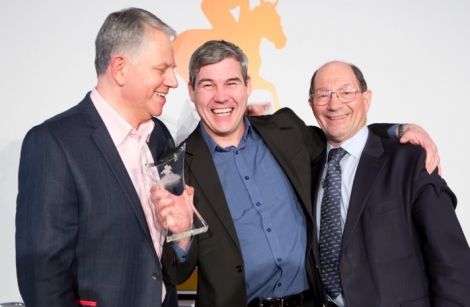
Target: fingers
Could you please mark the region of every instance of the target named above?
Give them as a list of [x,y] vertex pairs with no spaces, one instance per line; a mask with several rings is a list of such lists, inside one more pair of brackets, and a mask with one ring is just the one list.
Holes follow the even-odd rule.
[[153,185],[150,190],[150,198],[152,202],[156,205],[158,204],[158,202],[160,199],[169,197],[170,193],[165,189],[160,187],[157,185]]
[[426,152],[426,156],[425,165],[427,171],[430,175],[438,166],[439,175],[441,173],[440,158],[436,144],[434,142],[427,132],[421,127],[417,125],[413,124],[407,124],[404,129],[404,133],[400,140],[401,143],[411,143],[423,147]]
[[172,206],[164,206],[166,207],[161,207],[156,211],[157,221],[166,229],[171,229],[175,223],[175,221],[173,215],[173,210]]
[[410,136],[411,135],[406,133],[399,139],[400,143],[404,143],[402,144],[406,143],[411,142]]
[[187,230],[192,227],[193,219],[193,213],[191,203],[187,201],[187,193],[191,195],[191,202],[194,189],[188,186],[185,189],[185,193],[179,196],[175,195],[160,187],[154,186],[151,190],[151,194],[150,198],[155,207],[155,213],[157,220],[164,228],[169,230],[174,233],[179,233]]
[[422,146],[425,149],[426,153],[426,168],[429,174],[431,174],[438,166],[440,162],[440,158],[439,153],[437,149],[437,147],[430,137],[426,133],[425,137],[428,139],[423,139]]
[[188,196],[192,199],[194,194],[194,188],[188,185],[185,185],[185,190]]
[[426,157],[426,169],[429,174],[430,174],[435,171],[436,167],[438,170],[438,174],[441,175],[442,175],[441,163],[440,162],[440,157],[437,151],[433,153],[435,154],[427,154]]
[[425,166],[428,173],[431,174],[437,166],[438,164],[438,159],[437,159],[435,154],[426,154],[426,159]]
[[170,197],[170,193],[166,189],[162,188],[157,185],[151,186],[151,188],[149,197],[155,208],[155,216],[158,222],[166,229],[168,229],[168,225],[172,223],[170,217],[172,216],[171,207],[174,200]]

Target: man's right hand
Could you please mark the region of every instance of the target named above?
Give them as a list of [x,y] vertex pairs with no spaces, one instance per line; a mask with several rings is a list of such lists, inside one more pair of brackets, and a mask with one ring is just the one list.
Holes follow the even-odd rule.
[[[171,193],[167,190],[156,185],[151,188],[150,194],[151,193],[150,197],[155,207],[157,221],[166,229],[170,231],[174,234],[177,234],[191,229],[193,225],[193,205],[192,207],[194,191],[192,187],[186,185],[183,193],[178,196]],[[190,242],[190,237],[177,241],[177,244],[184,250],[186,250]]]

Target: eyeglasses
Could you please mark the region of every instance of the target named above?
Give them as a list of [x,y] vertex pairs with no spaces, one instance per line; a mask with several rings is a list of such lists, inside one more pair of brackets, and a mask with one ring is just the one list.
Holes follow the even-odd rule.
[[344,87],[334,91],[323,89],[317,89],[314,93],[310,95],[310,99],[312,100],[314,104],[320,106],[328,104],[331,98],[332,94],[335,94],[338,100],[343,103],[347,103],[352,102],[355,98],[357,93],[361,92],[360,90],[348,87]]

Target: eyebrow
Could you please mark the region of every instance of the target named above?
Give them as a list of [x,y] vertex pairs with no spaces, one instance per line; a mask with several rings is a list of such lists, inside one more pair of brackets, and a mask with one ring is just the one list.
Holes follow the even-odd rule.
[[[214,82],[212,83],[216,82],[212,79],[210,78],[205,78],[198,80],[197,85],[199,85],[204,82]],[[225,83],[235,81],[242,82],[241,78],[237,77],[234,77],[227,79],[223,82]]]
[[198,80],[197,84],[199,84],[203,82],[213,82],[213,80],[209,78],[205,78]]
[[156,69],[166,69],[171,68],[173,69],[177,66],[173,63],[163,62],[165,63],[160,63],[153,66]]
[[[340,89],[346,87],[355,87],[357,86],[352,83],[348,82],[349,83],[344,83],[337,87],[337,89]],[[328,87],[319,87],[314,90],[329,90]]]
[[225,81],[226,82],[237,81],[242,82],[242,80],[238,77],[232,77],[234,78],[230,78]]

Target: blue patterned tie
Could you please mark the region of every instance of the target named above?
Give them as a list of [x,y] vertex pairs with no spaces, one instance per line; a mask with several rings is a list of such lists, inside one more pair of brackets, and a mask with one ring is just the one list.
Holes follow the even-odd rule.
[[341,246],[342,235],[341,214],[340,208],[341,202],[341,170],[340,161],[347,152],[341,148],[335,148],[329,151],[328,160],[327,172],[324,184],[324,192],[321,204],[321,216],[319,246],[320,252],[321,275],[322,281],[330,297],[335,298],[342,292],[339,270],[339,265]]

